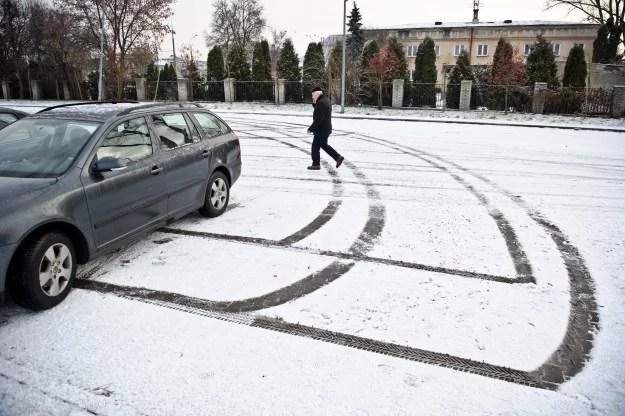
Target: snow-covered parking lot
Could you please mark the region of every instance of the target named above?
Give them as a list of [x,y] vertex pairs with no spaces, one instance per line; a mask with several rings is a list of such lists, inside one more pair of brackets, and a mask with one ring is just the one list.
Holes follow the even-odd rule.
[[[577,127],[599,126],[597,130],[541,128],[505,125],[505,119],[483,125],[417,121],[358,119],[335,117],[330,143],[347,158],[339,170],[326,158],[321,171],[308,171],[311,136],[306,133],[311,111],[274,113],[266,107],[213,107],[241,137],[243,174],[232,190],[229,210],[221,217],[209,220],[193,214],[122,250],[81,267],[76,287],[59,307],[35,314],[11,304],[0,306],[0,414],[141,414],[154,415],[255,414],[348,414],[352,415],[477,414],[619,415],[625,411],[625,278],[625,123],[594,121]],[[536,120],[514,117],[517,124],[536,124]],[[541,124],[563,123],[560,119],[546,119]]]

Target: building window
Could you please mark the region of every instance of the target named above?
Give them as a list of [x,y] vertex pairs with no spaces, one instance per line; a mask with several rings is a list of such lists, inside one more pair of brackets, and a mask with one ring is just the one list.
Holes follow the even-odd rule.
[[454,48],[454,56],[458,56],[465,50],[465,46],[464,45],[457,44]]
[[525,56],[527,56],[531,54],[531,53],[534,49],[534,45],[532,44],[525,44],[524,53]]
[[482,44],[480,45],[478,45],[477,52],[477,56],[488,56],[488,45]]
[[440,55],[440,47],[439,45],[435,45],[435,53],[438,58]]
[[410,32],[408,31],[399,31],[398,34],[399,39],[404,40],[408,38]]
[[418,47],[415,45],[409,45],[407,49],[407,56],[410,57],[416,57]]
[[553,52],[554,56],[560,56],[560,44],[552,44]]

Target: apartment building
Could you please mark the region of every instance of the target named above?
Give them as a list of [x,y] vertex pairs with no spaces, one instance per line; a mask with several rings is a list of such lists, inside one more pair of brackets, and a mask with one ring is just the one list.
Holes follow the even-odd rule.
[[463,50],[467,51],[472,65],[491,65],[498,41],[502,36],[512,45],[516,53],[524,59],[529,55],[536,41],[536,37],[540,34],[551,43],[558,67],[558,77],[562,78],[566,61],[571,48],[576,44],[583,44],[587,63],[592,61],[593,43],[599,28],[597,24],[545,21],[520,21],[506,20],[499,22],[479,22],[475,18],[473,22],[454,23],[434,22],[430,24],[413,24],[371,29],[365,32],[368,39],[382,39],[392,37],[398,38],[404,47],[409,67],[409,75],[411,80],[414,72],[414,62],[419,44],[428,36],[434,41],[437,58],[438,82],[443,83],[443,70],[452,67]]

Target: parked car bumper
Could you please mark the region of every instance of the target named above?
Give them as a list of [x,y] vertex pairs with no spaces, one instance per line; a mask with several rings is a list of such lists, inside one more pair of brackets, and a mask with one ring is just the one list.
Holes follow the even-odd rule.
[[12,244],[10,245],[0,246],[0,304],[4,303],[5,297],[6,280],[8,273],[8,269],[12,254],[13,254],[18,244]]

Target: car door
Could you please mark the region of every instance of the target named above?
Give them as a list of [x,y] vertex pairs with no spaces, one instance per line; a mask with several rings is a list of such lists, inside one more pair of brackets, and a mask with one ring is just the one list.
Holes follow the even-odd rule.
[[[84,169],[81,177],[88,205],[92,226],[95,245],[101,248],[140,230],[149,228],[165,218],[167,214],[167,196],[163,166],[158,153],[154,151],[154,147],[146,120],[143,116],[125,120],[115,125],[106,133],[104,138],[97,147],[92,162]],[[94,173],[93,168],[95,162],[106,157],[117,158],[123,162],[124,167],[106,172]]]
[[163,162],[166,173],[168,200],[167,211],[172,216],[182,215],[202,205],[204,200],[209,173],[208,168],[208,162],[209,152],[202,147],[199,134],[184,112],[170,112],[151,115],[151,126],[160,143],[159,150],[163,157]]
[[210,152],[211,167],[223,165],[227,165],[228,151],[228,138],[226,135],[229,130],[218,118],[209,113],[196,111],[191,111],[190,114],[197,124],[202,134],[204,148]]

